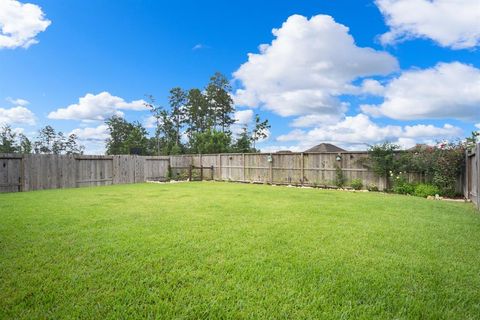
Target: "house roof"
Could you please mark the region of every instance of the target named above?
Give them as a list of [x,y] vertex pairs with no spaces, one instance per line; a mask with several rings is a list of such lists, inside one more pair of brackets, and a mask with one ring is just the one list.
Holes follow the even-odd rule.
[[427,144],[416,144],[415,146],[408,149],[406,150],[408,151],[412,151],[425,150],[430,148],[432,147]]
[[305,151],[306,152],[345,152],[346,150],[329,143],[321,143]]

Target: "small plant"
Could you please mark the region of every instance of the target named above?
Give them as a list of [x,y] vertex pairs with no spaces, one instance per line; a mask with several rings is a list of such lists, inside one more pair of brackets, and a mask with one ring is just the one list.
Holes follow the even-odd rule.
[[374,184],[370,184],[367,186],[367,190],[373,192],[378,192],[379,190],[378,186]]
[[407,178],[401,172],[395,175],[392,171],[390,174],[393,183],[393,187],[392,190],[394,193],[401,194],[407,194],[411,195],[414,194],[415,188],[413,184],[408,182]]
[[335,180],[334,182],[336,186],[340,188],[340,187],[344,186],[345,182],[345,177],[344,177],[342,169],[337,165],[335,169]]
[[435,196],[435,195],[440,193],[440,192],[439,188],[434,185],[430,184],[417,184],[419,185],[415,186],[414,195],[419,197],[423,197],[425,198],[429,196]]
[[361,179],[353,179],[350,184],[353,189],[357,190],[361,190],[363,186],[363,183]]

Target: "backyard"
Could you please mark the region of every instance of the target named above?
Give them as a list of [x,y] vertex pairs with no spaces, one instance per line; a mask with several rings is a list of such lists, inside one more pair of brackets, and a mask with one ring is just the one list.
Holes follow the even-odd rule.
[[0,194],[0,319],[63,318],[227,318],[370,319],[374,318],[473,319],[480,315],[480,216],[471,204],[434,201],[416,197],[372,192],[368,193],[215,182],[193,182],[173,184],[136,184],[101,187]]

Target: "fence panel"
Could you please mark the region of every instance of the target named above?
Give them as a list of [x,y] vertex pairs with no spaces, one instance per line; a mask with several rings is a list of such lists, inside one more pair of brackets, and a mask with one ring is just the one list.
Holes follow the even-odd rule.
[[480,184],[480,143],[476,145],[476,146],[472,152],[467,153],[466,160],[466,167],[464,183],[464,189],[465,197],[469,199],[480,209],[480,192],[479,188]]
[[22,157],[17,155],[6,154],[4,155],[0,155],[0,192],[17,192],[22,191]]
[[23,159],[24,164],[23,173],[24,177],[23,186],[24,191],[42,190],[46,189],[67,188],[76,187],[77,177],[75,156],[69,155],[34,155],[30,154],[24,156]]
[[168,168],[170,164],[170,157],[145,157],[144,168],[144,181],[164,181],[168,179]]
[[109,185],[113,184],[113,157],[87,156],[82,156],[78,157],[75,157],[76,163],[76,186],[80,187],[93,186]]

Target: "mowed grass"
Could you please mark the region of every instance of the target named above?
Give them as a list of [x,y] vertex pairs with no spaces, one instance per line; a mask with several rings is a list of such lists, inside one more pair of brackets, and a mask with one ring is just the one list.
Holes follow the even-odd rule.
[[211,182],[173,184],[144,184],[6,194],[0,194],[0,319],[125,319],[129,318],[240,319],[473,319],[480,317],[480,214],[469,204],[430,201],[420,198],[374,193],[360,193]]

